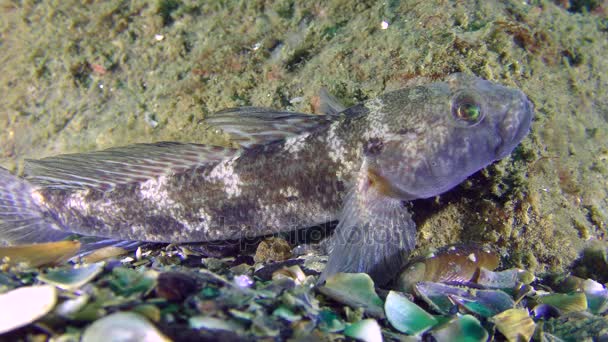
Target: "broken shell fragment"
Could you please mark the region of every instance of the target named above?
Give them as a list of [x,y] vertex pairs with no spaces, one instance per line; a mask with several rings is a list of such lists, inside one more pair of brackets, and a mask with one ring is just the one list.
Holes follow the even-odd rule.
[[319,327],[322,331],[327,332],[336,332],[344,330],[345,324],[338,316],[338,315],[330,310],[321,310],[319,313]]
[[44,274],[38,276],[39,280],[56,286],[65,290],[73,290],[78,288],[89,282],[102,272],[104,263],[96,263],[98,264],[84,265],[73,268],[72,267],[60,269],[51,270]]
[[302,316],[293,312],[294,311],[290,309],[284,305],[281,305],[275,309],[271,315],[279,317],[289,322],[293,322],[298,321],[302,319]]
[[380,327],[376,320],[372,319],[365,319],[349,325],[345,328],[344,333],[345,336],[353,338],[367,342],[378,342],[382,341],[382,336],[381,332]]
[[223,320],[218,318],[203,316],[194,316],[189,318],[189,326],[193,329],[218,330],[236,331],[242,328],[236,323],[231,321]]
[[450,299],[449,295],[463,297],[467,295],[466,290],[439,283],[425,282],[419,282],[415,287],[415,292],[419,298],[420,298],[430,306],[434,310],[439,313],[448,315],[452,313],[456,304]]
[[507,294],[501,291],[480,290],[473,293],[471,297],[450,296],[450,299],[455,303],[464,308],[469,312],[485,318],[490,317],[505,310],[506,309],[514,307],[515,303]]
[[434,326],[438,323],[437,319],[425,311],[407,298],[404,294],[394,291],[390,291],[386,299],[385,306],[385,313],[388,320],[394,328],[404,333],[411,335],[416,335],[420,334]]
[[585,279],[570,275],[563,278],[558,278],[553,286],[558,292],[569,293],[581,292],[585,294],[587,301],[587,306],[590,312],[596,314],[602,314],[608,310],[608,290],[600,283],[592,279]]
[[421,282],[415,286],[415,291],[421,299],[425,301],[429,306],[438,312],[444,314],[449,314],[453,313],[454,307],[457,305],[466,309],[466,311],[475,313],[483,317],[489,317],[506,310],[514,307],[515,303],[511,297],[504,292],[497,290],[482,290],[463,287],[457,287],[439,283]]
[[477,342],[475,341],[483,342],[487,341],[489,336],[488,332],[484,329],[476,318],[470,315],[465,315],[461,316],[455,316],[447,322],[430,330],[430,334],[437,342],[464,341]]
[[272,274],[272,279],[275,280],[285,278],[293,280],[296,285],[300,285],[304,283],[306,276],[305,274],[299,266],[300,265],[292,265],[294,266],[285,267],[280,269],[276,271]]
[[45,315],[55,306],[57,298],[57,293],[54,286],[46,285],[41,286],[31,286],[18,288],[0,295],[0,332],[2,334],[24,326],[37,320]]
[[546,304],[540,304],[535,306],[532,310],[532,312],[534,316],[534,318],[539,319],[547,320],[551,318],[555,318],[560,316],[560,310],[550,305]]
[[525,309],[509,309],[491,318],[490,321],[494,323],[496,327],[505,337],[509,341],[529,341],[534,333],[536,325]]
[[133,312],[137,313],[143,316],[152,322],[156,323],[160,322],[161,318],[161,311],[157,306],[150,304],[142,304],[133,308]]
[[319,288],[320,292],[333,299],[339,302],[350,306],[354,308],[363,308],[369,314],[375,317],[384,318],[383,303],[382,299],[377,295],[374,289],[374,284],[370,276],[364,273],[338,273],[326,279],[325,285]]
[[151,323],[146,319],[140,315],[132,312],[118,312],[100,319],[92,323],[84,332],[82,336],[82,342],[129,341],[171,341],[165,336]]
[[592,313],[597,314],[602,314],[608,310],[608,290],[601,284],[591,279],[586,279],[582,284],[582,288],[587,298],[588,308]]
[[497,254],[489,250],[476,245],[471,244],[469,245],[458,245],[446,247],[422,259],[415,260],[406,267],[397,280],[397,288],[404,292],[410,292],[415,284],[420,281],[437,282],[441,282],[466,283],[476,281],[481,267],[490,270],[494,270],[499,265],[499,258]]
[[69,299],[64,301],[56,307],[55,312],[59,315],[63,317],[73,319],[79,311],[83,309],[89,302],[90,296],[86,294],[81,295],[76,297],[77,298]]
[[541,304],[547,304],[552,306],[560,310],[560,312],[566,314],[566,313],[584,311],[587,309],[587,299],[585,294],[581,292],[575,292],[577,293],[566,294],[556,293],[537,297],[536,301]]
[[514,268],[498,272],[494,272],[481,267],[479,274],[479,276],[476,283],[486,288],[505,289],[514,289],[520,284],[530,284],[535,278],[533,274],[525,270],[517,269]]

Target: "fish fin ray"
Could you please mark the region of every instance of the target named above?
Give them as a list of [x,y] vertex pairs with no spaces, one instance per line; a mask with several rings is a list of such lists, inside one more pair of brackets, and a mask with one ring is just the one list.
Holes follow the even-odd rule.
[[82,236],[77,239],[81,244],[81,247],[79,251],[77,256],[80,257],[85,256],[99,249],[112,246],[113,247],[119,247],[124,249],[128,251],[132,251],[136,250],[140,246],[154,245],[157,243],[151,243],[142,241],[126,240],[114,239],[101,237],[87,236]]
[[46,242],[61,240],[70,235],[71,233],[61,228],[35,201],[33,197],[34,188],[25,180],[13,175],[7,170],[0,168],[0,244],[20,244]]
[[364,174],[356,186],[351,189],[346,197],[343,210],[340,216],[340,221],[329,241],[330,251],[328,262],[318,282],[322,282],[332,275],[340,272],[347,273],[366,273],[370,275],[377,285],[383,285],[393,278],[404,265],[410,252],[415,248],[416,227],[409,211],[399,199],[384,195],[373,186],[367,186],[368,180]]
[[60,155],[37,160],[27,160],[25,172],[29,181],[36,185],[48,188],[75,189],[86,188],[95,188],[110,189],[119,184],[126,184],[145,180],[182,171],[188,169],[217,162],[235,155],[239,149],[227,148],[207,145],[171,142],[159,142],[150,144],[138,144],[85,153]]
[[225,133],[229,135],[233,141],[243,147],[248,148],[252,146],[267,144],[274,141],[281,140],[315,130],[328,124],[337,118],[326,115],[305,114],[301,113],[276,110],[268,108],[258,107],[240,107],[227,109],[216,113],[205,120],[206,123],[212,127],[221,129]]
[[325,115],[332,116],[336,116],[342,112],[346,109],[338,99],[329,93],[329,91],[325,88],[321,88],[319,93],[320,101],[319,112]]

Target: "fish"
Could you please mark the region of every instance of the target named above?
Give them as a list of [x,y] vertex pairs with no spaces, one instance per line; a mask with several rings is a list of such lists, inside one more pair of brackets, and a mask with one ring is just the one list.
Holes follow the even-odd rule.
[[345,109],[336,104],[329,105],[323,116],[258,107],[242,107],[223,110],[206,119],[208,125],[229,135],[235,143],[235,148],[183,142],[163,142],[133,145],[77,154],[68,154],[27,161],[23,178],[0,168],[0,240],[9,245],[57,241],[74,234],[120,243],[143,242],[186,243],[241,239],[278,233],[338,221],[330,240],[328,261],[319,281],[339,272],[366,272],[379,284],[386,283],[401,269],[416,244],[416,227],[408,202],[439,195],[454,187],[479,170],[509,155],[529,131],[534,114],[534,105],[522,91],[463,73],[454,73],[438,81],[392,91]]

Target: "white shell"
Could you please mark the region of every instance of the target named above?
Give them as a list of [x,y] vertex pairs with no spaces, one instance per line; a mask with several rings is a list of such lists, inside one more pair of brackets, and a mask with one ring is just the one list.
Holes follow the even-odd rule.
[[33,322],[42,317],[46,314],[55,306],[57,298],[57,293],[54,286],[45,285],[41,286],[31,286],[18,288],[0,295],[0,330],[0,334],[19,328]]
[[170,339],[163,335],[155,326],[142,316],[131,312],[117,312],[96,321],[88,327],[87,327],[82,336],[82,342],[110,342],[143,341],[147,342],[170,341]]

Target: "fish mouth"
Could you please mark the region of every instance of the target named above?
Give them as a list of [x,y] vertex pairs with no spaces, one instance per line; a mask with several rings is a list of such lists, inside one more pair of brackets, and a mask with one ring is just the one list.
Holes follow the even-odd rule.
[[510,154],[513,150],[528,133],[530,129],[534,111],[534,105],[522,92],[519,103],[513,106],[505,115],[506,118],[499,129],[503,142],[496,151],[497,159],[501,159]]

